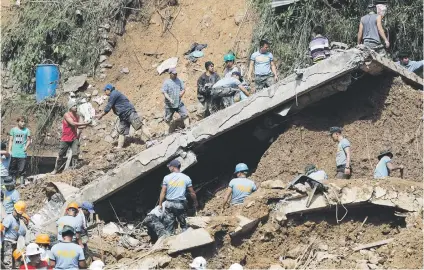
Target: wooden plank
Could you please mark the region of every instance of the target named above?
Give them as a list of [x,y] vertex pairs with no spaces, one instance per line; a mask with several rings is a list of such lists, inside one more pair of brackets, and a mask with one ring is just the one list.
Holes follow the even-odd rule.
[[385,245],[392,242],[394,239],[395,238],[391,238],[389,239],[383,240],[370,243],[366,244],[360,245],[353,249],[354,251],[358,251],[364,249],[366,249],[383,245]]

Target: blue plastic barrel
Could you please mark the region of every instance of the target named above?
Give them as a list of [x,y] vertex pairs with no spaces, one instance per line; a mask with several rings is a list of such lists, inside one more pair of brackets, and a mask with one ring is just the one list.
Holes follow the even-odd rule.
[[60,73],[59,72],[59,66],[55,64],[40,64],[36,66],[36,102],[40,102],[46,98],[55,96],[59,80]]

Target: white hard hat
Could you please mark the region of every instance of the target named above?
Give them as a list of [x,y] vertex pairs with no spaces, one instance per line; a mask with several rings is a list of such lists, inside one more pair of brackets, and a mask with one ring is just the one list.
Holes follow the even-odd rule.
[[243,270],[243,268],[239,263],[235,263],[231,265],[229,269],[230,270]]
[[26,256],[30,256],[35,255],[43,253],[42,252],[41,248],[35,243],[31,243],[26,247],[25,254]]
[[202,257],[196,257],[193,261],[189,266],[192,268],[200,270],[202,269],[206,269],[206,260]]
[[89,270],[102,270],[104,268],[105,264],[100,260],[96,260],[92,262],[89,268]]

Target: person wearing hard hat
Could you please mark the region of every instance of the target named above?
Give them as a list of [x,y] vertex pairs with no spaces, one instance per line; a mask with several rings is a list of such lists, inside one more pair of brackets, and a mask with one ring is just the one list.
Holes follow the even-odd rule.
[[232,264],[229,268],[229,270],[243,270],[243,266],[238,263],[236,263]]
[[94,206],[91,202],[85,201],[80,205],[79,210],[77,217],[78,218],[80,219],[81,229],[81,234],[80,232],[82,242],[84,246],[84,251],[87,257],[88,253],[88,248],[87,244],[89,239],[88,231],[88,227],[93,224],[94,220],[94,212],[95,214]]
[[5,190],[1,189],[3,207],[6,214],[10,214],[13,212],[15,203],[20,200],[20,194],[15,188],[15,180],[10,176],[4,176],[6,177],[1,177],[1,183],[5,188]]
[[105,266],[105,264],[100,260],[97,260],[93,261],[90,265],[89,270],[103,270]]
[[22,226],[20,222],[21,215],[25,213],[26,207],[26,203],[23,201],[17,201],[14,206],[14,210],[11,214],[7,215],[3,221],[3,224],[5,228],[4,242],[2,250],[2,254],[3,262],[7,269],[13,266],[14,261],[12,256],[13,252],[16,248],[19,235],[20,227]]
[[68,112],[65,113],[62,122],[62,131],[61,140],[59,146],[59,152],[56,161],[54,171],[50,174],[55,174],[59,172],[63,167],[65,162],[68,149],[71,149],[72,153],[72,159],[74,163],[78,160],[79,150],[79,143],[80,131],[78,130],[85,128],[89,123],[84,122],[80,122],[80,118],[77,112],[78,111],[76,102],[72,100],[69,100],[68,105]]
[[231,205],[234,205],[243,203],[246,197],[250,195],[253,192],[257,190],[255,183],[251,180],[247,178],[249,171],[248,167],[245,163],[240,163],[236,165],[234,174],[238,177],[231,180],[224,196],[224,200],[222,212],[225,209],[228,202],[231,197]]
[[187,201],[185,196],[187,191],[188,191],[194,203],[194,207],[198,209],[198,203],[195,191],[194,191],[190,177],[180,172],[181,164],[178,160],[173,160],[167,165],[171,173],[165,176],[163,180],[161,193],[159,199],[159,205],[161,209],[166,198],[166,202],[163,221],[168,234],[173,234],[175,222],[177,221],[183,231],[187,230],[188,228],[186,221]]
[[342,134],[342,127],[330,127],[330,135],[334,142],[338,142],[337,148],[336,159],[336,179],[350,179],[352,174],[351,163],[351,145],[349,141]]
[[112,84],[107,84],[104,88],[105,94],[110,97],[106,106],[101,114],[95,117],[100,120],[111,110],[119,117],[119,125],[117,129],[119,135],[118,140],[118,144],[117,149],[123,148],[125,141],[125,136],[129,135],[130,127],[131,125],[136,130],[142,129],[142,131],[150,140],[152,136],[147,126],[143,124],[143,119],[139,116],[132,103],[128,99],[127,97],[117,90],[115,88]]
[[24,265],[24,260],[23,253],[25,253],[21,250],[17,249],[15,249],[12,254],[13,260],[14,260],[14,264],[13,269],[19,268],[22,265]]
[[79,207],[77,203],[76,202],[72,202],[67,206],[66,210],[66,214],[60,218],[57,222],[58,229],[58,233],[57,237],[58,241],[63,241],[62,235],[62,231],[64,226],[70,226],[74,228],[75,234],[74,232],[72,241],[79,244],[82,248],[84,247],[80,236],[81,228],[82,226],[80,218],[77,218],[78,209]]
[[50,238],[48,234],[38,234],[37,236],[36,234],[35,243],[39,246],[42,251],[41,255],[40,253],[41,259],[41,260],[45,261],[48,263],[49,263],[50,257],[50,252],[51,254],[50,247]]
[[26,247],[25,254],[25,255],[28,259],[28,263],[25,265],[21,265],[19,269],[51,269],[46,261],[41,260],[42,249],[35,243],[31,243]]
[[50,265],[52,267],[55,269],[83,269],[87,268],[87,264],[85,260],[85,256],[82,247],[72,242],[75,236],[75,230],[73,226],[64,225],[61,231],[61,241],[54,245],[51,250]]
[[374,174],[374,179],[378,179],[383,178],[390,176],[390,173],[396,170],[399,170],[401,178],[403,178],[404,165],[397,165],[392,161],[393,157],[391,150],[382,150],[378,156],[379,161],[375,169]]
[[328,177],[324,170],[318,170],[316,166],[313,164],[309,164],[305,166],[305,175],[317,181],[321,182],[328,179]]
[[200,104],[202,108],[201,113],[204,118],[210,115],[210,109],[211,105],[210,92],[212,87],[216,82],[220,80],[220,77],[215,70],[214,62],[208,61],[205,64],[206,71],[201,75],[197,81],[197,97]]
[[224,56],[225,67],[224,72],[224,77],[227,78],[231,78],[233,73],[234,72],[238,72],[240,71],[236,65],[235,64],[235,56],[233,53],[229,53]]
[[191,269],[200,270],[205,270],[206,268],[207,263],[205,259],[204,258],[200,256],[201,257],[196,257],[189,265]]

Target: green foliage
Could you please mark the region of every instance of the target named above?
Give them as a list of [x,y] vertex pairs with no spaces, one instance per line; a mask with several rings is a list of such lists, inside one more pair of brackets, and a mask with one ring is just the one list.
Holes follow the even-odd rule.
[[73,59],[67,63],[69,70],[73,70],[75,74],[93,71],[104,44],[105,40],[101,38],[101,32],[98,28],[103,24],[107,23],[113,26],[120,27],[125,24],[125,19],[131,10],[125,7],[130,4],[137,8],[134,2],[140,5],[140,1],[124,0],[92,0],[88,1],[72,0],[59,0],[61,1],[31,2],[26,2],[18,9],[17,14],[3,29],[1,53],[3,62],[10,64],[12,75],[27,92],[31,91],[31,81],[35,73],[35,66],[49,60],[60,65],[66,60]]
[[[254,32],[254,45],[258,44],[260,39],[265,38],[272,42],[271,50],[279,62],[279,71],[285,75],[292,72],[294,68],[306,67],[310,62],[308,48],[312,30],[315,25],[324,25],[325,34],[331,42],[336,41],[346,43],[352,47],[356,45],[359,24],[360,18],[366,14],[366,10],[369,0],[341,0],[337,1],[317,0],[302,0],[285,7],[280,7],[275,10],[270,6],[270,0],[255,0],[261,19]],[[422,60],[423,46],[423,7],[422,0],[388,0],[388,12],[384,19],[384,27],[391,43],[389,53],[394,56],[401,50],[406,50],[412,53],[412,59]]]

